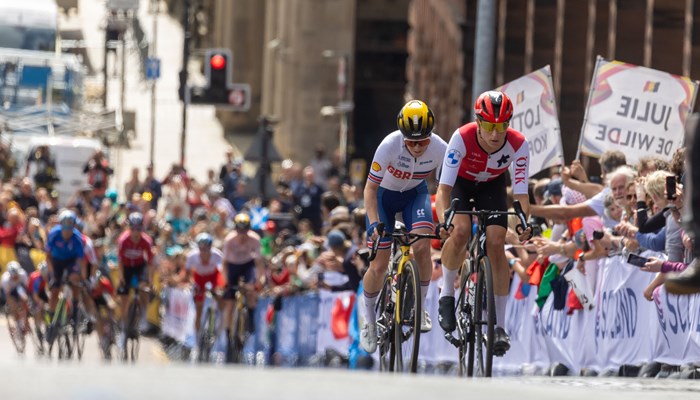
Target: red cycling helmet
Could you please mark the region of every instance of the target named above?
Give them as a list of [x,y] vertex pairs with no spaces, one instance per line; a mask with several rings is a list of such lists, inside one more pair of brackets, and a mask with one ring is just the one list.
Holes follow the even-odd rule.
[[475,115],[482,121],[493,123],[498,123],[507,122],[511,119],[513,112],[513,106],[511,101],[505,93],[498,91],[488,91],[481,94],[477,99],[474,106]]

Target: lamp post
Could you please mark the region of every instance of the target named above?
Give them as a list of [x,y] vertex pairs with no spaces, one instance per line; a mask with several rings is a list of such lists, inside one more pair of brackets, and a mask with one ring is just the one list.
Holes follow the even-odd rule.
[[324,58],[331,59],[335,58],[338,62],[337,71],[338,103],[334,106],[323,106],[320,112],[322,116],[332,116],[336,115],[340,116],[339,135],[340,160],[342,168],[342,175],[347,176],[349,170],[348,165],[349,130],[348,115],[354,108],[354,103],[348,96],[347,86],[349,71],[349,56],[347,53],[339,54],[332,50],[325,50],[321,53]]

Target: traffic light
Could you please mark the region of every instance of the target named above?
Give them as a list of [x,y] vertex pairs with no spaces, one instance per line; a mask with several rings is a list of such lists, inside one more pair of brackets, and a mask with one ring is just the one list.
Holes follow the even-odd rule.
[[190,104],[205,104],[214,105],[220,108],[239,112],[248,111],[250,107],[251,93],[250,85],[239,83],[232,83],[232,52],[228,49],[206,49],[204,60],[204,69],[206,82],[205,86],[198,86],[189,88],[190,92]]
[[207,82],[207,96],[208,102],[215,103],[228,103],[228,89],[231,84],[232,61],[232,56],[230,50],[226,49],[211,49],[206,52],[205,61],[206,59],[205,70],[205,74]]

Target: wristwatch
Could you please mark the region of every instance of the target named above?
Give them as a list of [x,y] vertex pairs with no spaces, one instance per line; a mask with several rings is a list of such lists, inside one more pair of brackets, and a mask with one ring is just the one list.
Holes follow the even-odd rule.
[[578,261],[584,261],[585,263],[585,257],[584,259],[585,253],[580,253],[582,254],[578,257]]

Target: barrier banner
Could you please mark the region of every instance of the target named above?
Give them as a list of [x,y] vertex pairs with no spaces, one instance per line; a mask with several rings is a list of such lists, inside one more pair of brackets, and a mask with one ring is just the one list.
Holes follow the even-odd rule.
[[528,141],[530,149],[530,162],[529,172],[531,176],[549,167],[563,164],[563,152],[558,115],[549,65],[506,84],[496,89],[504,92],[510,97],[514,107],[514,112],[509,126],[524,134]]
[[686,296],[669,295],[662,286],[654,294],[654,301],[655,315],[651,317],[651,330],[655,332],[652,344],[652,351],[656,361],[675,365],[679,365],[689,361],[700,361],[700,295]]
[[678,148],[683,146],[685,121],[694,104],[697,92],[697,81],[665,72],[618,61],[610,61],[598,57],[589,94],[587,107],[582,128],[579,151],[587,155],[600,156],[604,151],[615,150],[622,151],[627,157],[628,164],[632,165],[645,156],[660,156],[664,158],[670,158]]
[[172,338],[181,343],[187,344],[194,336],[194,329],[195,311],[193,297],[191,291],[177,288],[166,288],[166,296],[167,302],[165,306],[165,312],[161,324],[161,331],[167,336]]
[[[626,263],[622,255],[604,259],[587,261],[585,277],[592,292],[593,310],[576,310],[569,314],[568,306],[561,308],[561,296],[556,303],[554,294],[550,295],[540,309],[537,305],[537,287],[521,290],[519,277],[514,275],[506,311],[505,327],[510,336],[511,348],[505,356],[494,358],[494,375],[536,373],[556,362],[564,363],[575,376],[584,367],[600,371],[625,365],[656,361],[676,365],[700,361],[700,295],[688,296],[669,295],[660,286],[654,293],[654,301],[645,300],[643,293],[656,274],[645,272]],[[349,337],[337,338],[332,329],[333,308],[351,302],[353,291],[339,292],[321,291],[284,298],[280,309],[270,323],[265,319],[272,299],[267,297],[259,298],[255,314],[255,332],[243,350],[248,364],[270,364],[271,354],[276,354],[275,363],[290,366],[305,365],[311,356],[325,353],[329,348],[346,355],[350,344]],[[444,337],[444,333],[437,322],[437,310],[440,282],[435,281],[430,284],[424,308],[431,315],[434,327],[431,331],[421,335],[420,359],[423,365],[458,361],[458,352]],[[194,305],[190,291],[179,289],[165,289],[165,313],[162,319],[163,333],[185,344],[193,337]]]
[[341,301],[349,303],[350,299],[354,295],[354,291],[331,292],[327,290],[319,290],[319,297],[316,352],[320,354],[324,353],[329,348],[333,349],[344,355],[347,355],[351,339],[347,336],[342,338],[336,338],[333,333],[331,324],[332,320],[332,314],[333,308],[337,299],[341,299]]

